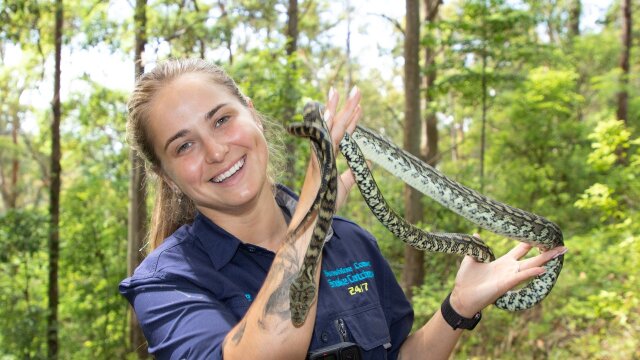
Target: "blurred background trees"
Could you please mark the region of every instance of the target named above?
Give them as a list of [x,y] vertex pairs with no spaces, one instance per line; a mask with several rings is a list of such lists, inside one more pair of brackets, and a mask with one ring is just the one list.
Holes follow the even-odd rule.
[[[140,260],[148,209],[155,189],[131,158],[125,139],[126,101],[135,76],[165,57],[202,57],[225,67],[262,113],[283,125],[298,120],[306,99],[322,100],[331,85],[345,96],[353,84],[363,91],[364,124],[390,137],[457,180],[502,201],[543,215],[561,225],[569,251],[558,285],[546,300],[531,310],[513,314],[489,308],[481,325],[460,342],[454,358],[541,358],[627,359],[640,357],[640,262],[640,89],[638,45],[638,4],[627,0],[588,2],[584,0],[507,1],[501,0],[410,1],[409,23],[399,2],[392,11],[375,2],[315,0],[219,1],[189,0],[83,2],[66,0],[60,37],[56,33],[56,1],[0,0],[0,275],[0,359],[68,358],[145,358],[145,347],[128,315],[128,303],[118,294],[117,285]],[[375,235],[390,264],[413,301],[418,327],[432,315],[451,287],[460,258],[437,254],[405,252],[403,245],[374,220],[355,190],[340,215],[353,219]],[[422,196],[405,196],[404,185],[375,168],[383,192],[394,208],[429,231],[478,232],[471,224]],[[287,170],[279,180],[295,189],[300,186],[309,149],[306,143],[285,136]],[[55,80],[56,38],[60,39],[61,78],[59,122],[60,172],[56,167]],[[480,232],[499,255],[515,242]],[[60,176],[58,219],[55,223],[56,176]],[[53,280],[57,281],[57,306],[51,306]],[[54,256],[57,231],[60,256]]]

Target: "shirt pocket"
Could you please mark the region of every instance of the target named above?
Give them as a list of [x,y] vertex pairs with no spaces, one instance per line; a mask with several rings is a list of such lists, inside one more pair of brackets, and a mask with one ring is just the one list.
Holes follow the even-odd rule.
[[[391,346],[391,339],[388,325],[382,307],[378,304],[374,304],[352,310],[341,314],[336,321],[336,324],[339,332],[343,331],[342,337],[345,331],[362,350],[365,359],[386,359],[387,351]],[[342,329],[343,325],[346,328]]]

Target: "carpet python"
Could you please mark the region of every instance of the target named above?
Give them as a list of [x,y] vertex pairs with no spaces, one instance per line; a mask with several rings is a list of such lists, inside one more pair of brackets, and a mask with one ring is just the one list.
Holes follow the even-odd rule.
[[[494,256],[490,249],[478,238],[460,234],[430,234],[416,228],[394,213],[384,201],[366,164],[365,158],[379,165],[417,190],[437,201],[442,205],[483,228],[498,234],[518,240],[546,250],[563,244],[563,236],[559,226],[542,217],[491,199],[447,177],[437,170],[411,154],[403,150],[384,137],[362,126],[357,126],[352,135],[345,135],[340,144],[340,148],[356,178],[356,182],[364,199],[376,217],[396,236],[418,249],[464,255],[469,255],[482,262],[492,261]],[[498,298],[495,304],[498,308],[511,311],[528,309],[546,297],[553,287],[562,268],[564,255],[545,263],[545,273],[536,277],[521,289],[510,291]]]
[[293,135],[310,138],[321,170],[321,183],[317,194],[308,212],[293,233],[299,233],[317,210],[317,221],[308,247],[303,260],[302,266],[296,278],[292,283],[289,290],[291,319],[294,326],[299,327],[303,325],[317,293],[314,279],[325,239],[332,223],[337,195],[337,170],[331,137],[325,122],[322,117],[322,106],[314,101],[305,105],[303,113],[304,122],[294,124],[288,127],[288,131]]
[[[543,217],[512,207],[489,198],[447,177],[434,168],[398,147],[391,141],[359,124],[352,135],[346,134],[340,144],[340,149],[353,173],[362,196],[376,218],[397,237],[417,249],[471,256],[478,261],[487,262],[495,259],[492,250],[478,238],[464,234],[438,233],[428,233],[407,222],[390,208],[378,188],[365,160],[368,159],[379,165],[417,190],[479,226],[495,233],[528,243],[546,250],[563,244],[563,236],[559,227]],[[314,277],[326,234],[331,224],[331,219],[335,211],[337,171],[330,136],[322,117],[322,107],[317,103],[310,103],[305,106],[303,124],[290,125],[289,130],[293,135],[309,137],[314,145],[315,153],[321,165],[322,177],[320,189],[312,206],[300,226],[308,220],[314,210],[318,209],[318,220],[299,275],[290,288],[290,301],[292,321],[297,327],[303,324],[316,293]],[[495,304],[498,308],[513,311],[528,309],[546,297],[555,284],[563,265],[564,256],[560,256],[545,263],[546,272],[536,277],[521,289],[510,291],[498,298]]]

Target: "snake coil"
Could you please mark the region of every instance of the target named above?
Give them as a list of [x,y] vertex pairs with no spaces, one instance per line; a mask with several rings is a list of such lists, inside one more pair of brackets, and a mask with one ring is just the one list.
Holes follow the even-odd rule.
[[[542,217],[491,199],[447,177],[431,166],[396,146],[393,142],[362,126],[357,126],[352,135],[346,134],[340,143],[340,149],[353,173],[359,189],[365,201],[378,220],[397,237],[415,248],[422,250],[472,256],[478,261],[487,262],[495,259],[492,250],[478,238],[464,234],[438,233],[428,233],[407,222],[393,211],[384,199],[364,159],[371,160],[419,191],[484,229],[545,249],[563,245],[563,236],[559,226]],[[302,326],[317,292],[314,279],[321,251],[334,214],[337,191],[337,173],[330,135],[322,118],[322,106],[314,101],[306,105],[304,111],[304,123],[290,126],[288,130],[294,135],[307,137],[312,141],[316,156],[321,164],[321,185],[313,204],[298,229],[309,220],[313,212],[318,210],[318,219],[298,277],[290,287],[290,301],[292,320],[295,326]],[[544,273],[536,277],[521,289],[505,293],[494,304],[499,308],[512,311],[527,309],[543,300],[553,288],[562,268],[564,255],[548,261]]]

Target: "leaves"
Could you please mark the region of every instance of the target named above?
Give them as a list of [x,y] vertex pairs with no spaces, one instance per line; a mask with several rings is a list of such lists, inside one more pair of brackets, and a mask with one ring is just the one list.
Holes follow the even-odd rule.
[[[487,99],[486,194],[497,199],[543,215],[560,224],[570,251],[557,287],[539,307],[515,315],[487,308],[483,322],[473,334],[465,334],[456,351],[456,357],[516,359],[525,354],[533,358],[639,358],[640,281],[636,271],[640,266],[640,137],[639,63],[633,63],[629,84],[629,118],[626,126],[614,118],[618,79],[619,30],[615,4],[602,28],[577,35],[569,34],[572,1],[534,2],[467,0],[441,4],[439,20],[423,25],[421,45],[434,48],[435,66],[436,80],[432,103],[422,104],[439,117],[441,171],[468,186],[478,188],[481,99]],[[347,58],[340,28],[347,17],[333,1],[300,2],[298,52],[286,56],[286,1],[186,1],[164,0],[148,2],[146,64],[165,57],[200,56],[224,66],[259,111],[279,126],[268,129],[295,143],[295,174],[283,174],[281,179],[299,187],[310,154],[307,142],[290,139],[281,127],[300,119],[300,110],[307,99],[323,100],[330,85],[336,87],[345,97],[349,80],[358,85],[363,94],[364,124],[402,143],[402,117],[401,66],[384,67],[363,58]],[[93,64],[74,78],[63,81],[62,162],[60,304],[61,358],[126,358],[126,302],[117,292],[117,283],[126,276],[126,251],[129,165],[125,131],[127,91],[112,89],[91,76],[102,64]],[[52,1],[0,0],[0,173],[3,194],[17,193],[15,209],[5,200],[0,210],[0,358],[45,358],[48,219],[46,215],[50,110],[49,99],[34,103],[50,87],[53,16]],[[94,51],[124,59],[132,57],[133,9],[127,1],[68,1],[63,61],[74,64],[75,54]],[[451,256],[427,254],[426,282],[414,292],[415,328],[427,321],[450,289],[460,259]],[[374,219],[358,194],[353,193],[341,213],[374,234],[392,269],[399,275],[403,266],[403,245]],[[475,233],[475,226],[425,197],[423,228],[434,231]],[[396,211],[403,213],[403,183],[374,167],[374,173],[385,197]],[[389,64],[401,64],[401,38],[391,35],[397,42],[387,49],[378,44],[380,57],[391,57]],[[482,236],[499,256],[512,247],[515,242],[482,232]],[[352,19],[368,17],[368,4],[352,2]],[[363,25],[362,32],[372,37],[373,29]]]

